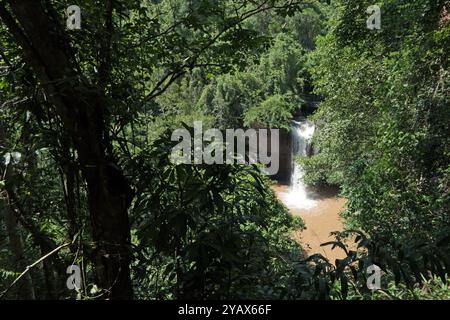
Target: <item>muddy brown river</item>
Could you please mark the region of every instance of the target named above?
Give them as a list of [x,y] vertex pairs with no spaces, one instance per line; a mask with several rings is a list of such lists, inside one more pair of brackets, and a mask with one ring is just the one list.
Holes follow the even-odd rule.
[[313,206],[308,205],[303,208],[300,206],[293,206],[291,201],[286,201],[286,195],[289,194],[289,186],[275,185],[273,188],[278,197],[288,208],[293,216],[301,216],[306,226],[306,230],[296,232],[294,238],[301,244],[307,255],[319,253],[328,258],[333,264],[336,259],[341,259],[345,257],[345,253],[339,248],[332,250],[330,246],[324,247],[319,246],[323,243],[334,240],[330,233],[334,231],[343,231],[343,223],[339,214],[344,210],[346,203],[346,199],[338,196],[336,192],[330,191],[326,191],[316,195]]

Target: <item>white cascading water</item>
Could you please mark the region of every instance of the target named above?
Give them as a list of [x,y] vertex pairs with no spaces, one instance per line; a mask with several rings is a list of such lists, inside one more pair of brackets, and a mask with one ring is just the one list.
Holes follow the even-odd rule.
[[[302,209],[310,209],[316,206],[316,201],[310,198],[306,186],[302,180],[304,175],[304,171],[300,164],[294,161],[293,170],[291,176],[291,180],[289,192],[282,195],[282,199],[286,206]],[[293,157],[294,159],[299,156],[308,156],[308,151],[311,147],[311,143],[315,128],[314,124],[312,122],[305,120],[300,121],[293,121],[292,128],[292,137]]]

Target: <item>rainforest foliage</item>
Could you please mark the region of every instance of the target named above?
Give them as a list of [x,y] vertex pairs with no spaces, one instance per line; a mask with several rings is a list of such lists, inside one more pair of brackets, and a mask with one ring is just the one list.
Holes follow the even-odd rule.
[[[379,0],[383,19],[380,31],[366,28],[367,10],[373,1],[265,0],[176,0],[76,1],[82,12],[81,30],[66,30],[66,8],[73,3],[56,0],[0,0],[0,299],[415,299],[450,299],[449,281],[450,265],[450,95],[449,91],[450,1]],[[346,259],[330,261],[320,255],[306,256],[291,235],[304,227],[300,219],[292,217],[270,188],[274,182],[260,173],[257,165],[175,165],[168,160],[172,149],[171,132],[177,128],[191,129],[193,121],[203,121],[204,128],[279,128],[288,133],[291,120],[298,114],[311,117],[317,126],[314,142],[316,154],[302,161],[306,182],[312,186],[337,185],[348,201],[343,217],[349,230],[335,235],[337,241],[327,244],[346,252]],[[367,267],[375,264],[383,269],[383,290],[374,293],[366,287]],[[67,266],[79,265],[82,285],[78,291],[67,289]]]
[[[356,14],[370,2],[355,1],[347,6],[339,6],[330,22],[331,32],[317,39],[317,49],[311,56],[311,71],[316,92],[324,98],[314,117],[320,128],[315,138],[320,154],[307,160],[308,182],[318,185],[322,183],[338,184],[349,201],[345,216],[349,225],[362,229],[372,235],[385,235],[402,241],[435,239],[449,224],[450,116],[448,89],[450,80],[448,55],[446,51],[450,44],[448,14],[439,2],[417,1],[413,4],[401,6],[388,0],[383,5],[383,28],[373,34],[369,29],[357,32],[354,24],[365,17]],[[354,13],[356,18],[348,19]]]

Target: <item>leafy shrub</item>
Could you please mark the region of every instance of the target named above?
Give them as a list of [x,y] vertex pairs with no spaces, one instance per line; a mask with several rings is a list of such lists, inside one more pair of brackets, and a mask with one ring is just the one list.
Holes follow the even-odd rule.
[[134,238],[137,248],[134,269],[135,280],[139,285],[139,296],[147,298],[178,298],[201,299],[244,298],[282,298],[295,289],[290,278],[294,260],[301,258],[301,250],[291,237],[292,230],[301,226],[276,199],[267,179],[261,176],[257,168],[253,166],[227,165],[175,165],[169,162],[170,149],[174,144],[167,133],[150,148],[141,152],[130,165],[130,169],[136,176],[138,195],[133,211]]
[[284,97],[280,95],[276,95],[274,96],[270,96],[259,105],[255,107],[251,108],[246,112],[245,117],[244,124],[248,126],[252,126],[254,124],[264,127],[269,127],[289,129],[289,122],[292,117],[292,112],[298,107],[288,103]]
[[[352,230],[348,231],[335,233],[336,240],[322,245],[323,246],[333,246],[333,249],[339,248],[345,252],[346,258],[338,259],[333,263],[319,254],[314,255],[306,259],[314,273],[310,275],[315,288],[312,297],[323,299],[376,299],[401,297],[428,298],[448,295],[450,289],[441,287],[448,285],[448,277],[450,273],[450,261],[448,254],[450,247],[450,230],[446,231],[432,243],[426,243],[419,241],[412,241],[408,243],[398,242],[391,238],[368,238],[363,232]],[[383,270],[382,289],[372,293],[367,286],[367,267],[375,265]]]

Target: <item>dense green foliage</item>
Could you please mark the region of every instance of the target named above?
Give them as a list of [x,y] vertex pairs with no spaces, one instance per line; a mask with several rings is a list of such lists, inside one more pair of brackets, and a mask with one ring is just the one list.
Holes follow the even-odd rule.
[[[412,4],[402,5],[387,1],[382,3],[383,19],[381,31],[373,32],[356,27],[359,15],[370,2],[357,1],[338,5],[330,26],[332,32],[318,39],[318,47],[311,57],[312,69],[316,92],[325,97],[314,117],[320,127],[314,141],[320,150],[320,155],[306,160],[308,182],[315,184],[327,183],[340,185],[349,202],[346,214],[348,224],[360,228],[373,235],[388,235],[398,240],[418,239],[431,240],[441,231],[449,226],[450,138],[449,131],[450,115],[448,90],[449,86],[449,60],[446,51],[450,44],[450,26],[439,16],[443,2],[416,1]],[[400,23],[401,17],[408,22]]]
[[302,258],[298,247],[290,237],[291,232],[300,226],[277,201],[266,180],[261,177],[257,168],[242,166],[205,166],[174,165],[169,162],[170,142],[170,133],[158,140],[151,149],[141,152],[130,164],[137,186],[138,196],[132,212],[138,256],[135,262],[136,277],[143,298],[181,298],[194,299],[217,298],[281,298],[292,291],[289,275],[294,261]]
[[[118,254],[131,255],[131,275],[135,298],[278,298],[295,295],[295,284],[290,279],[294,261],[301,258],[301,249],[290,237],[291,232],[300,226],[278,202],[270,189],[270,182],[262,178],[257,169],[235,166],[209,167],[174,166],[168,162],[169,143],[165,132],[196,120],[204,120],[204,127],[221,124],[225,127],[237,127],[243,124],[246,110],[255,105],[272,108],[264,99],[285,100],[286,111],[281,119],[264,119],[264,123],[287,120],[301,90],[302,50],[293,39],[269,30],[269,21],[287,22],[292,28],[305,22],[295,15],[303,5],[273,1],[257,3],[250,1],[127,1],[123,3],[81,1],[83,29],[63,34],[73,58],[81,83],[73,85],[81,95],[95,99],[97,92],[101,92],[103,138],[107,160],[114,159],[114,166],[120,166],[133,191],[126,194],[132,201],[129,210],[130,226],[125,225],[117,232],[131,232],[131,243]],[[90,163],[83,163],[79,142],[73,144],[73,135],[55,103],[29,59],[29,54],[11,31],[11,23],[0,27],[1,55],[1,113],[2,195],[1,266],[0,292],[8,292],[1,298],[28,297],[23,293],[31,288],[35,298],[103,298],[111,293],[98,282],[102,272],[95,257],[102,250],[112,250],[96,239],[103,234],[88,194],[98,190],[88,179]],[[69,292],[66,287],[66,267],[72,264],[81,265],[84,289],[78,292]],[[51,23],[61,24],[66,3],[51,0],[42,5]],[[32,268],[28,275],[9,291],[9,286],[24,268],[53,250],[57,252]],[[110,191],[120,196],[125,182],[118,172],[112,172]],[[232,99],[233,83],[239,83],[237,90],[243,90],[247,104],[237,105]],[[21,14],[13,5],[1,5],[3,23],[12,12]],[[310,46],[313,40],[298,34]],[[236,122],[232,121],[233,107],[240,108],[235,112]],[[78,115],[73,121],[87,120]],[[276,60],[279,53],[284,55],[283,60]],[[110,282],[116,286],[115,274]],[[244,81],[234,80],[241,75]]]
[[[449,89],[450,5],[448,1],[381,0],[382,30],[366,29],[367,8],[373,1],[346,0],[322,1],[177,0],[77,1],[83,12],[83,29],[69,32],[63,29],[66,1],[35,1],[55,30],[43,49],[31,41],[31,51],[14,30],[14,24],[30,38],[34,36],[11,1],[0,2],[0,299],[96,299],[100,298],[187,299],[450,299],[449,281],[450,267],[450,100]],[[275,197],[269,178],[262,176],[257,166],[225,165],[175,165],[168,160],[173,146],[170,135],[175,128],[191,128],[193,121],[203,121],[203,128],[289,128],[294,115],[307,115],[313,107],[316,132],[313,142],[318,154],[301,160],[306,173],[304,180],[312,186],[337,185],[348,200],[344,217],[348,229],[359,230],[336,233],[336,241],[328,244],[346,252],[346,258],[332,262],[317,254],[307,258],[291,235],[304,227]],[[367,267],[376,263],[383,271],[383,290],[371,291],[366,287]],[[68,291],[66,268],[73,264],[81,266],[83,290]],[[46,64],[32,55],[46,53],[46,47],[70,56],[67,66],[61,56]],[[39,22],[34,27],[43,38],[48,34]],[[37,261],[16,284],[22,270]],[[94,137],[82,135],[94,126]],[[63,77],[50,78],[52,72]]]
[[[407,270],[401,269],[398,263],[387,263],[387,269],[398,284],[402,275],[406,277],[413,274],[415,280],[403,279],[410,285],[422,281],[421,276],[439,270],[443,282],[448,283],[444,275],[449,271],[450,193],[450,168],[449,129],[450,119],[449,96],[449,60],[447,49],[450,44],[450,26],[448,22],[448,4],[444,1],[381,1],[382,15],[382,28],[378,31],[371,31],[360,27],[365,23],[364,9],[371,5],[370,1],[335,1],[336,9],[329,22],[330,33],[317,39],[317,49],[309,56],[316,94],[322,95],[323,100],[313,118],[318,126],[315,144],[320,153],[302,161],[306,171],[306,181],[312,185],[331,184],[341,186],[342,194],[349,200],[345,214],[347,226],[363,230],[387,250],[384,254],[390,262],[410,259]],[[426,254],[439,249],[439,262],[432,262]],[[412,295],[393,288],[393,296],[407,298]],[[378,256],[377,265],[383,264]],[[425,297],[418,293],[414,298]],[[445,239],[437,246],[438,239]]]

